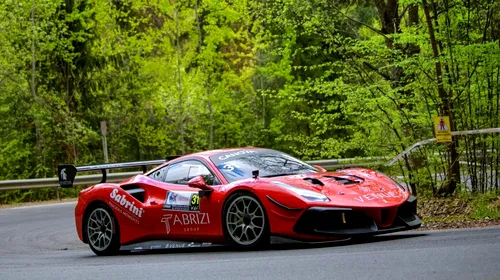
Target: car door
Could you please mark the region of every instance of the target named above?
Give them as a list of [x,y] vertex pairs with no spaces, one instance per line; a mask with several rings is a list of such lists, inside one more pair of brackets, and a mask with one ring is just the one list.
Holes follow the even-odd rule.
[[220,181],[208,167],[201,160],[191,159],[174,163],[170,165],[162,176],[162,180],[167,186],[167,191],[164,204],[162,209],[163,213],[161,220],[166,235],[180,237],[187,240],[198,240],[200,236],[205,236],[211,233],[214,221],[220,219],[214,219],[215,211],[214,203],[209,196],[200,197],[199,189],[195,189],[188,186],[188,181],[197,176],[202,176],[207,184],[216,187],[220,185]]

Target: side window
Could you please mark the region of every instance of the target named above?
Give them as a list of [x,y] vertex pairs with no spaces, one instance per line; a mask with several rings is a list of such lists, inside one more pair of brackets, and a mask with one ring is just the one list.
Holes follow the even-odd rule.
[[159,181],[163,181],[167,170],[168,168],[168,166],[166,166],[148,175],[148,177],[149,177],[155,180]]
[[189,160],[173,164],[168,170],[165,178],[163,182],[175,184],[187,185],[189,180],[197,176],[202,176],[208,185],[217,185],[221,183],[217,179],[210,171],[205,165],[198,161],[193,160]]
[[219,185],[220,183],[216,177],[210,171],[206,166],[200,163],[199,164],[191,166],[189,169],[188,176],[189,180],[197,176],[202,176],[206,184],[211,185]]

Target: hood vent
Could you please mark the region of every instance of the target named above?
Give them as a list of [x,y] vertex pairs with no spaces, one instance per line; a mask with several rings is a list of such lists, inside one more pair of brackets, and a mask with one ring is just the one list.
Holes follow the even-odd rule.
[[320,179],[312,178],[304,178],[304,180],[310,183],[315,185],[324,186],[324,183],[319,180]]
[[[333,179],[340,183],[344,184],[345,185],[352,185],[361,183],[365,181],[363,178],[355,175],[348,175],[340,177],[341,176],[332,176],[326,175],[328,176],[324,176],[324,177]],[[350,179],[353,177],[359,180],[356,180]]]

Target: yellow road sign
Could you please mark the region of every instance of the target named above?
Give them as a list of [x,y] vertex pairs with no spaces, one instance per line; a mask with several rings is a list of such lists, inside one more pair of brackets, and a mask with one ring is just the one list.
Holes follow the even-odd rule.
[[434,127],[436,138],[436,142],[451,142],[452,140],[450,125],[449,118],[448,116],[440,116],[432,118],[434,119]]

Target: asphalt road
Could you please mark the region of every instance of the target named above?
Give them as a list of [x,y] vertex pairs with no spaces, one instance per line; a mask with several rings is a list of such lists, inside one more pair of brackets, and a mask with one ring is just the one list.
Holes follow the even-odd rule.
[[175,249],[145,253],[133,253],[110,257],[97,257],[77,238],[73,218],[74,202],[65,204],[22,208],[0,209],[0,279],[183,279],[380,279],[500,279],[500,227],[462,230],[429,231],[425,232],[417,231],[384,235],[365,241],[336,243],[325,246],[297,244],[292,243],[273,245],[269,250],[245,252],[231,251],[224,247]]

